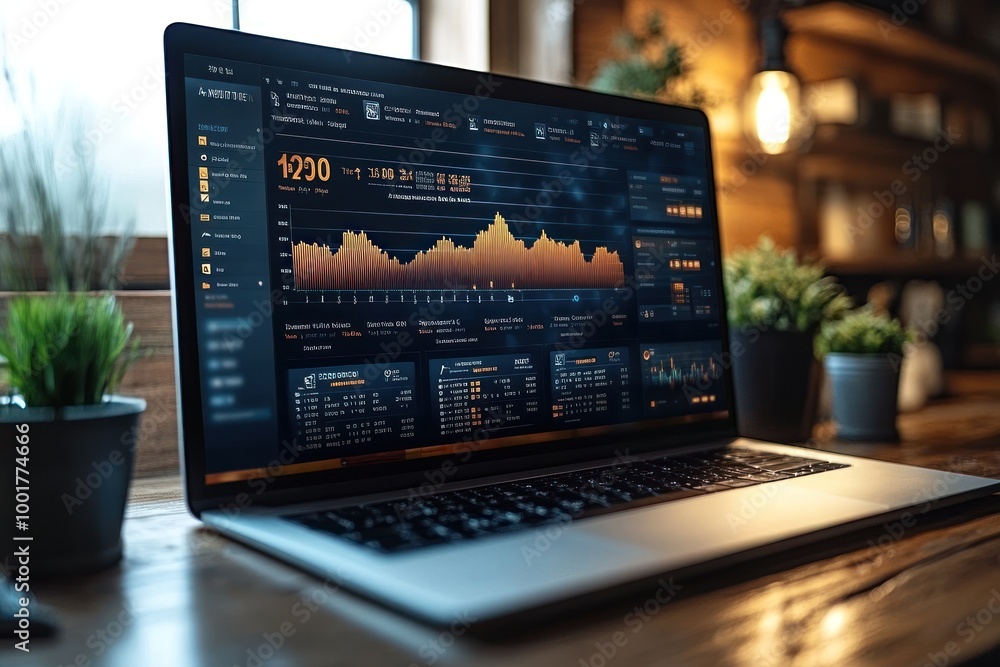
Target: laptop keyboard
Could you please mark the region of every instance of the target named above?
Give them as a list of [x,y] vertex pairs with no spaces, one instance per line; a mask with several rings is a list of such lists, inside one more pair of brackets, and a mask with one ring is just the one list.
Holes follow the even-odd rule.
[[372,503],[286,517],[291,521],[385,553],[389,553],[571,521],[648,504],[661,503],[848,467],[844,464],[737,448],[625,463],[398,500]]

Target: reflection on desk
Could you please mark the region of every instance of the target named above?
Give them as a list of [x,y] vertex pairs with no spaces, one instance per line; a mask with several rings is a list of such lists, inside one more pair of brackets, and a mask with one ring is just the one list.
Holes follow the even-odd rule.
[[[447,665],[545,666],[610,665],[888,665],[957,664],[1000,648],[1000,495],[955,508],[916,514],[909,526],[898,522],[735,569],[680,582],[679,593],[665,604],[654,604],[656,590],[566,617],[522,635],[483,639],[468,632],[475,619],[461,619],[449,630],[433,629],[398,615],[204,529],[185,511],[177,479],[138,480],[125,525],[126,557],[120,566],[95,577],[38,583],[34,592],[57,612],[62,631],[56,640],[32,639],[30,655],[3,646],[0,665],[212,666]],[[1000,374],[964,373],[948,377],[952,395],[900,420],[901,444],[838,443],[828,425],[817,428],[817,448],[971,474],[1000,478]]]

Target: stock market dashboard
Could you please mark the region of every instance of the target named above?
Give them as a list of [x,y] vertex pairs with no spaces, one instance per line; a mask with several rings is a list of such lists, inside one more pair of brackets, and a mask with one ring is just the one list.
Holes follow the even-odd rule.
[[198,330],[209,483],[240,479],[268,467],[280,452],[291,452],[288,473],[363,465],[514,445],[536,445],[650,420],[665,424],[724,415],[728,404],[722,374],[715,228],[704,129],[504,99],[501,83],[484,76],[472,95],[187,55],[185,74],[191,236],[193,241]]

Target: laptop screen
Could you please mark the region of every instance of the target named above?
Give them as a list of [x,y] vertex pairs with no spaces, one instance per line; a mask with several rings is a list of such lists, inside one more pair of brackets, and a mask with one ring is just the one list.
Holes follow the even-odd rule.
[[[175,217],[175,234],[190,236],[191,263],[194,319],[206,484],[254,478],[281,462],[280,475],[382,464],[512,446],[534,451],[581,439],[729,418],[722,355],[716,227],[705,128],[651,117],[632,117],[561,104],[562,88],[542,86],[536,100],[510,99],[500,78],[466,72],[468,94],[423,81],[399,81],[396,61],[340,52],[303,70],[269,60],[264,49],[259,57],[238,59],[190,53],[183,55],[183,136],[188,202]],[[352,57],[367,58],[365,68],[352,68]]]

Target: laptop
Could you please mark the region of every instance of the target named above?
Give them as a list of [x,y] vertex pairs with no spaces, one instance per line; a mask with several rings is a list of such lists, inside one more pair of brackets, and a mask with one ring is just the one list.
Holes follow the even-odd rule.
[[176,23],[165,30],[175,345],[184,478],[190,512],[222,533],[339,586],[439,626],[474,618],[477,626],[529,619],[678,576],[711,570],[880,523],[914,506],[946,505],[995,492],[1000,482],[743,438],[736,431],[709,125],[703,112],[494,75]]

